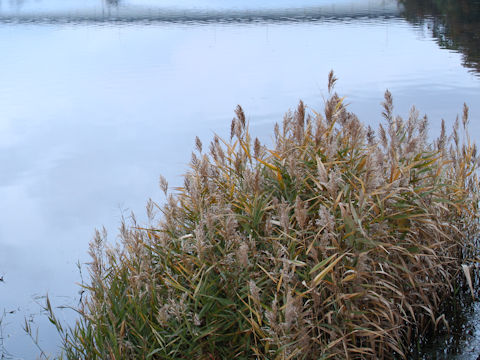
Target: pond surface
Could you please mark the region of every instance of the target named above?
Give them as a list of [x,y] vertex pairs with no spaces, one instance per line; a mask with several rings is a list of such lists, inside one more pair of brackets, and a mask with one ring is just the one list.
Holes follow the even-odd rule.
[[[54,306],[74,306],[78,303],[80,275],[76,264],[88,262],[88,244],[96,228],[105,226],[114,242],[121,217],[135,212],[140,223],[145,220],[144,206],[149,198],[163,202],[157,179],[162,173],[172,186],[180,185],[197,134],[205,144],[216,134],[227,136],[235,105],[242,104],[255,135],[268,142],[274,123],[302,99],[313,109],[322,109],[328,71],[334,69],[339,80],[337,88],[363,122],[376,126],[380,121],[382,95],[387,88],[392,92],[398,113],[407,116],[411,104],[429,115],[431,135],[438,134],[441,117],[451,126],[465,101],[471,108],[471,135],[480,141],[479,1],[283,0],[254,1],[250,0],[157,1],[153,0],[0,0],[0,274],[1,348],[4,358],[31,359],[40,353],[21,328],[25,318],[39,329],[39,344],[49,354],[58,353],[59,339],[40,309],[48,292]],[[458,346],[466,349],[453,359],[476,359],[480,352],[466,340]],[[58,309],[67,322],[75,318],[73,311]],[[446,3],[462,7],[444,7]]]

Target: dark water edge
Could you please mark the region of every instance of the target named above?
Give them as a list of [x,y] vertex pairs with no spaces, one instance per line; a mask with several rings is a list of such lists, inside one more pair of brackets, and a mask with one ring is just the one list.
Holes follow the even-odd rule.
[[474,285],[474,291],[475,299],[472,298],[472,294],[465,280],[463,274],[459,274],[458,285],[451,298],[445,300],[441,314],[436,314],[438,316],[444,315],[449,327],[445,326],[444,322],[440,321],[436,330],[432,328],[429,332],[419,337],[416,343],[412,344],[411,358],[421,360],[476,360],[480,359],[480,290],[479,275],[480,273],[478,268],[472,268],[471,274]]
[[432,35],[437,41],[438,45],[443,48],[457,51],[463,53],[463,65],[468,68],[478,75],[480,71],[480,0],[399,0],[399,4],[403,6],[402,16],[415,25],[427,26]]

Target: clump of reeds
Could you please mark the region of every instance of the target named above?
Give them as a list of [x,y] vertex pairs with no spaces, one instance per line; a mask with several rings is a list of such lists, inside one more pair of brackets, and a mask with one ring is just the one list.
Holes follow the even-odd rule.
[[[51,318],[64,337],[64,355],[70,359],[385,359],[407,356],[411,341],[429,329],[443,325],[445,318],[440,311],[443,298],[451,296],[464,265],[472,255],[478,230],[478,204],[477,153],[467,134],[468,110],[465,106],[462,122],[456,121],[452,135],[447,137],[444,124],[439,138],[431,143],[427,136],[427,120],[412,110],[407,120],[393,116],[392,96],[386,91],[383,115],[386,121],[375,134],[346,109],[342,98],[332,91],[336,78],[329,75],[329,96],[323,114],[307,109],[301,101],[296,111],[286,113],[282,125],[275,125],[273,147],[269,149],[251,136],[243,109],[237,107],[231,127],[231,141],[225,141],[215,136],[207,151],[198,139],[184,186],[169,195],[158,220],[153,214],[156,204],[150,203],[147,208],[151,221],[150,226],[140,227],[135,222],[121,227],[121,243],[116,247],[107,246],[100,232],[91,245],[91,279],[79,312],[81,316],[74,328],[64,329],[51,312]],[[167,194],[167,183],[162,177],[161,185]]]

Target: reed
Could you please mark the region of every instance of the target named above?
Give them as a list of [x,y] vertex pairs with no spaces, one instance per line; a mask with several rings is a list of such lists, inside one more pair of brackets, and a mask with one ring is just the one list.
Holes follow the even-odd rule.
[[444,298],[451,297],[465,265],[475,256],[478,233],[478,203],[477,152],[467,133],[468,109],[465,105],[462,119],[456,122],[451,135],[447,136],[444,123],[438,140],[428,141],[427,122],[414,108],[406,120],[394,115],[391,93],[386,91],[383,116],[385,121],[376,134],[347,109],[342,98],[334,92],[335,76],[330,72],[328,85],[329,95],[322,115],[300,103],[296,111],[285,114],[282,125],[274,125],[274,147],[268,148],[250,134],[245,114],[240,106],[236,108],[229,142],[215,136],[206,152],[199,138],[183,186],[170,193],[165,178],[159,182],[167,195],[166,205],[160,207],[151,202],[147,206],[150,222],[149,226],[139,226],[135,220],[121,225],[121,242],[114,246],[106,244],[104,233],[98,232],[90,247],[90,281],[78,312],[81,316],[74,327],[66,328],[56,319],[49,301],[50,318],[63,337],[64,357],[70,359],[385,359],[407,358],[411,343],[426,332],[446,324],[441,305]]

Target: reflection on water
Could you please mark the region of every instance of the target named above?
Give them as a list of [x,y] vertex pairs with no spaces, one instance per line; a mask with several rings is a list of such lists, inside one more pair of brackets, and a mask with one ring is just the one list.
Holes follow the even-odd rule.
[[464,55],[464,65],[474,69],[478,72],[480,71],[480,0],[399,0],[405,9],[402,15],[415,24],[422,24],[428,27],[432,34],[437,40],[440,46],[446,48],[462,52]]
[[[441,49],[430,35],[419,37],[420,22],[408,22],[401,17],[403,6],[394,1],[368,0],[266,0],[203,0],[154,0],[28,0],[20,1],[0,0],[0,248],[0,275],[6,280],[0,283],[0,314],[5,308],[3,345],[18,358],[33,359],[38,352],[20,328],[25,316],[39,326],[41,343],[48,352],[55,352],[58,341],[37,303],[48,291],[55,305],[75,305],[78,301],[78,273],[75,262],[87,262],[87,247],[95,227],[106,226],[113,242],[122,216],[133,210],[141,223],[146,199],[163,200],[156,182],[161,172],[172,186],[179,185],[196,135],[206,144],[214,132],[227,137],[233,109],[240,103],[248,114],[252,131],[268,142],[273,123],[282,119],[284,111],[295,106],[300,98],[314,108],[322,107],[326,73],[333,68],[340,80],[338,90],[363,121],[375,125],[380,120],[382,94],[387,87],[393,93],[398,113],[405,115],[412,104],[430,116],[432,132],[436,133],[442,116],[451,125],[465,100],[471,107],[472,133],[480,140],[480,110],[476,104],[480,96],[480,80],[462,67],[462,54]],[[64,316],[71,319],[73,314],[66,312]]]
[[349,19],[365,17],[383,17],[396,16],[399,12],[399,7],[396,0],[350,0],[324,1],[304,0],[293,2],[289,0],[269,0],[260,2],[249,0],[236,0],[224,1],[216,0],[204,1],[186,0],[180,1],[168,0],[160,2],[152,0],[135,1],[131,0],[84,0],[80,2],[73,0],[52,0],[34,1],[18,0],[0,8],[0,22],[9,23],[25,22],[30,23],[85,23],[116,22],[126,24],[133,22],[154,23],[231,23],[243,23],[258,22],[262,23],[287,22],[310,22],[328,19]]

